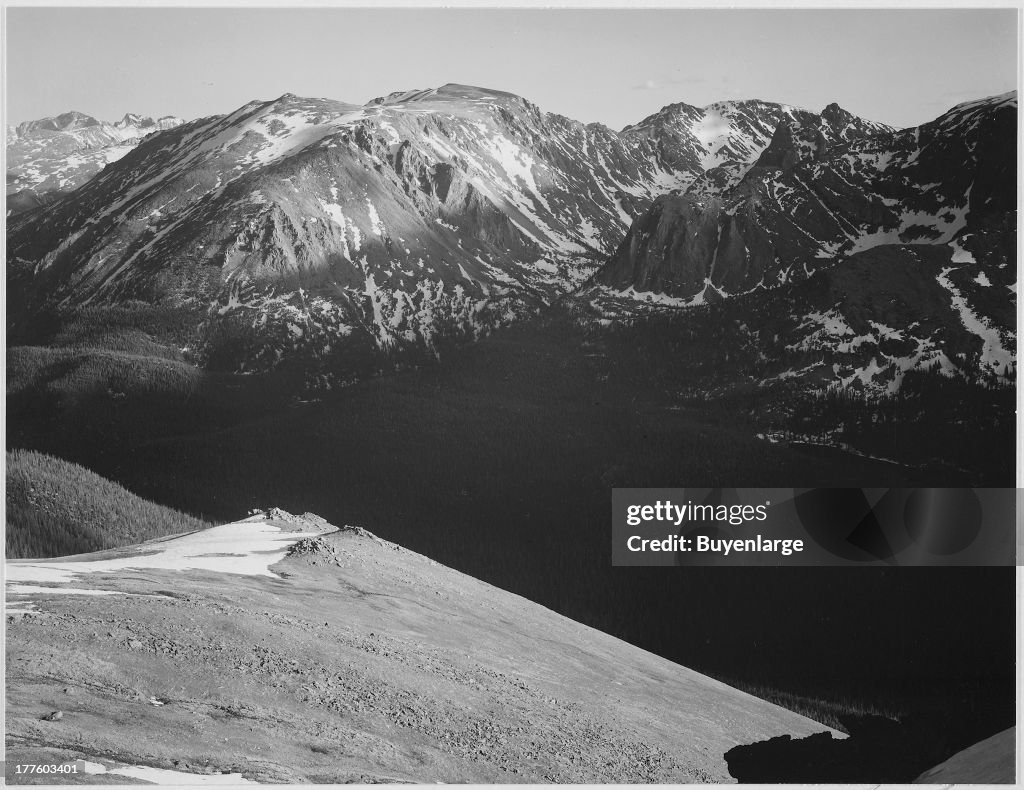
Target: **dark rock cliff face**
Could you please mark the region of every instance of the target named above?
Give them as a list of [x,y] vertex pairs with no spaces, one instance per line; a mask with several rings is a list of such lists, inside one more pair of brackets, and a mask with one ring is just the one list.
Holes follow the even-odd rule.
[[[718,197],[695,197],[671,195],[658,199],[650,210],[634,224],[625,242],[601,276],[605,276],[618,260],[637,260],[630,282],[638,290],[671,294],[678,293],[698,294],[704,292],[707,283],[714,283],[717,290],[727,291],[732,282],[741,282],[749,272],[724,272],[736,255],[735,245],[742,242],[737,218],[724,214],[722,200]],[[750,266],[758,266],[758,261],[745,261]],[[719,257],[723,264],[719,270]]]
[[789,170],[801,162],[818,161],[824,158],[827,147],[827,139],[822,128],[822,118],[813,116],[808,113],[805,118],[793,119],[784,119],[778,126],[770,144],[757,160],[756,166],[777,168],[783,170]]
[[892,132],[889,128],[861,119],[834,103],[827,106],[820,115],[797,109],[781,119],[771,141],[756,162],[755,166],[788,170],[800,164],[819,162],[838,149],[854,141]]

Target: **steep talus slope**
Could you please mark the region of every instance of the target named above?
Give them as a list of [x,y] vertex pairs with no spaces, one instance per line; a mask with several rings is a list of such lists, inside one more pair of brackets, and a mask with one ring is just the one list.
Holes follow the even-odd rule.
[[990,219],[1014,208],[1015,160],[1016,95],[1008,95],[958,106],[930,124],[899,132],[857,121],[833,104],[818,117],[798,112],[778,126],[771,142],[739,183],[723,190],[702,180],[685,194],[662,196],[638,221],[596,281],[615,289],[662,293],[696,305],[721,296],[774,287],[806,276],[848,254],[882,244],[946,244],[963,231],[985,228]]
[[719,123],[668,124],[673,112],[618,134],[598,124],[585,125],[541,110],[511,93],[448,84],[438,89],[391,94],[361,106],[286,95],[272,102],[253,102],[227,116],[199,120],[154,138],[40,216],[13,223],[9,246],[19,304],[93,305],[132,298],[211,304],[210,318],[193,350],[200,360],[248,370],[267,369],[286,356],[329,362],[339,349],[357,346],[384,351],[407,345],[431,348],[438,333],[478,335],[577,287],[616,246],[636,215],[667,189],[686,187],[701,171],[709,157],[744,168],[768,144],[770,120],[759,119],[761,103],[733,112],[722,106]]
[[83,184],[108,164],[121,158],[149,134],[179,125],[183,122],[180,118],[166,116],[156,120],[129,113],[116,123],[101,122],[90,116],[73,111],[55,117],[26,122],[7,129],[7,215],[17,214],[52,202],[61,195]]
[[[125,765],[175,769],[185,774],[231,772],[247,780],[327,783],[352,781],[481,782],[696,782],[729,780],[723,754],[734,746],[786,733],[802,737],[822,726],[565,618],[354,528],[334,532],[322,520],[272,511],[241,522],[129,549],[56,561],[8,564],[9,599],[7,701],[8,763],[53,761],[117,770]],[[54,585],[66,594],[49,595],[40,585]],[[60,709],[59,721],[41,720]]]

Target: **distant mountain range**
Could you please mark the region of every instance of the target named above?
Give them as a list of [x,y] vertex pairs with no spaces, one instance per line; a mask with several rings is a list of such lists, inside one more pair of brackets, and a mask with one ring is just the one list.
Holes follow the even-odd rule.
[[[20,126],[8,150],[31,140],[84,140],[166,126],[49,207],[11,218],[9,286],[29,313],[47,305],[61,310],[133,300],[191,305],[207,312],[187,350],[197,362],[233,370],[266,371],[289,359],[311,367],[322,385],[355,348],[372,355],[435,350],[439,337],[473,338],[569,296],[598,324],[752,295],[772,303],[772,342],[765,343],[766,326],[749,326],[750,342],[781,358],[777,375],[891,392],[909,369],[933,369],[995,383],[1010,381],[1014,367],[1016,94],[961,104],[929,124],[905,131],[860,119],[832,103],[820,113],[762,101],[719,102],[702,109],[677,103],[620,132],[551,114],[510,93],[450,84],[438,89],[395,93],[360,106],[287,94],[273,101],[250,103],[229,114],[176,125],[176,119],[103,125],[77,113]],[[848,281],[854,270],[865,272],[855,289]],[[35,172],[25,153],[20,172]]]
[[108,164],[121,158],[147,135],[179,125],[183,122],[180,118],[169,116],[154,119],[129,113],[115,123],[102,122],[80,112],[72,111],[55,116],[6,127],[7,158],[7,213],[11,215],[47,204],[58,196],[83,184]]

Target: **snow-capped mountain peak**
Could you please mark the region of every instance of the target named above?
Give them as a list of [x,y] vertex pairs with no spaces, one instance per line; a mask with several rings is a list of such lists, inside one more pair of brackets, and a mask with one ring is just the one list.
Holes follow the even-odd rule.
[[157,120],[128,112],[116,123],[103,122],[83,113],[72,111],[57,116],[23,123],[15,127],[8,127],[6,136],[8,165],[7,180],[8,214],[17,213],[44,205],[87,181],[104,167],[124,156],[143,138],[157,131],[173,128],[183,122],[179,117],[165,116]]

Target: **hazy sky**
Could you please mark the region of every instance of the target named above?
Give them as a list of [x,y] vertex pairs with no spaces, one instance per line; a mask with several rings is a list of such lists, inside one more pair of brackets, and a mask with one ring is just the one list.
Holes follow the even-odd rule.
[[361,103],[388,92],[459,82],[503,89],[522,95],[544,108],[585,122],[600,121],[618,129],[679,100],[701,106],[720,99],[761,98],[818,110],[833,101],[862,116],[902,127],[928,121],[958,102],[1015,89],[1017,80],[1017,9],[901,10],[699,10],[557,10],[467,9],[21,8],[6,8],[7,123],[12,124],[75,109],[109,121],[129,112],[190,118],[229,112],[252,99],[271,99],[285,92]]

